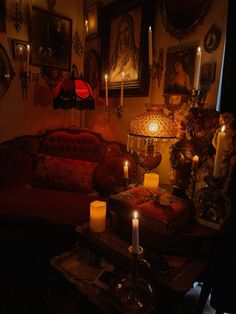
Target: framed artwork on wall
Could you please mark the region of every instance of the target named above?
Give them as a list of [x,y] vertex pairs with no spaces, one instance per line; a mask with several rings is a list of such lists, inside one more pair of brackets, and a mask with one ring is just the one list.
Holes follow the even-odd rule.
[[[113,2],[111,5],[106,6],[102,12],[102,65],[100,78],[101,82],[100,86],[102,95],[104,94],[105,84],[104,78],[106,73],[108,77],[109,96],[118,96],[120,93],[120,88],[122,77],[124,77],[124,94],[127,96],[143,96],[148,95],[149,78],[148,57],[148,26],[153,26],[155,10],[155,1],[151,0],[147,1],[135,0],[125,1]],[[150,13],[149,7],[153,8]]]
[[99,81],[100,69],[100,58],[98,52],[94,49],[90,49],[88,53],[85,54],[84,67],[84,74],[85,78],[89,83],[91,85],[92,89],[95,89],[98,85]]
[[31,47],[30,62],[33,65],[40,66],[53,67],[62,70],[66,71],[70,71],[71,67],[71,59],[72,25],[72,19],[59,15],[34,7],[33,6],[32,15],[32,26],[30,34]]
[[86,19],[88,23],[86,26],[86,38],[87,40],[91,40],[95,38],[99,35],[99,19],[100,7],[98,3],[96,3],[93,5],[87,10],[86,15]]
[[172,47],[168,48],[167,52],[166,63],[166,67],[164,87],[164,94],[182,94],[187,95],[191,94],[193,83],[194,78],[195,64],[196,52],[198,45],[196,42],[191,44],[186,44]]

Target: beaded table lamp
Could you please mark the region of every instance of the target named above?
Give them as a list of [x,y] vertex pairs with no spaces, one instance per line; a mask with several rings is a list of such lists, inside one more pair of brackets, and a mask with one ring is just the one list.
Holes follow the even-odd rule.
[[176,136],[177,130],[174,120],[169,117],[164,113],[164,109],[163,105],[151,104],[146,104],[146,112],[142,113],[137,116],[130,122],[129,127],[128,137],[127,144],[127,150],[132,154],[137,155],[138,164],[148,172],[155,168],[160,164],[162,157],[159,148],[161,142],[173,142]]

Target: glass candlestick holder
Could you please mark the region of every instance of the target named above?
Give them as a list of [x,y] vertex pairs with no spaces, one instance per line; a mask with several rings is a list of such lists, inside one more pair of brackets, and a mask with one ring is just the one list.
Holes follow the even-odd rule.
[[142,314],[149,313],[154,310],[156,297],[155,296],[154,289],[151,283],[147,280],[139,276],[138,266],[139,262],[139,257],[143,254],[143,249],[140,245],[138,252],[134,251],[132,246],[130,246],[129,251],[131,255],[131,273],[116,284],[113,290],[113,296],[115,304],[121,313],[131,314],[135,314],[142,313]]

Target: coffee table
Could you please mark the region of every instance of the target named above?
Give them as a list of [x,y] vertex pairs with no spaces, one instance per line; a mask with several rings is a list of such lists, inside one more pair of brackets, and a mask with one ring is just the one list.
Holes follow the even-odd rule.
[[[123,278],[130,272],[131,256],[128,250],[129,243],[114,232],[111,228],[107,227],[105,231],[101,233],[90,232],[88,224],[77,226],[76,231],[78,235],[78,244],[73,250],[64,253],[51,259],[51,265],[65,277],[70,282],[93,304],[103,313],[121,313],[112,299],[111,287],[115,280]],[[156,286],[157,294],[157,301],[158,313],[165,313],[162,308],[166,308],[165,301],[178,303],[180,302],[185,294],[206,270],[209,264],[206,260],[170,255],[160,255],[158,252],[146,251],[144,247],[144,253],[142,257],[146,260],[140,263],[140,273]],[[109,279],[101,277],[108,272],[112,274]]]

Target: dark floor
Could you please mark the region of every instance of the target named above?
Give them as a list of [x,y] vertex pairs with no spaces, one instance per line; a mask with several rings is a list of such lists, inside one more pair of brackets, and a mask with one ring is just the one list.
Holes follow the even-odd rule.
[[[99,314],[97,310],[82,296],[58,273],[53,270],[49,262],[51,257],[59,254],[73,247],[74,239],[71,239],[63,244],[61,239],[55,242],[48,241],[47,237],[43,238],[43,234],[33,238],[28,237],[27,244],[25,240],[21,240],[1,241],[0,244],[0,314],[87,314],[94,313]],[[196,285],[193,289],[191,289],[184,300],[181,314],[194,314],[194,310],[200,293],[200,286]],[[209,306],[209,300],[205,307],[204,314],[213,314],[216,312]],[[176,314],[172,311],[164,314]],[[167,304],[170,301],[166,300]]]
[[[77,292],[74,288],[63,279],[60,275],[56,275],[57,285],[55,285],[55,274],[49,264],[50,254],[46,255],[44,249],[44,258],[38,256],[35,251],[36,248],[33,247],[29,250],[20,245],[13,247],[6,247],[1,250],[1,272],[0,295],[1,295],[0,310],[0,314],[78,314],[84,314],[95,313],[95,309],[81,296]],[[182,314],[193,314],[200,291],[200,287],[196,284],[194,288],[190,290],[184,301]],[[210,307],[209,302],[205,307],[204,314],[212,314],[216,312]],[[2,254],[4,250],[4,255]]]

